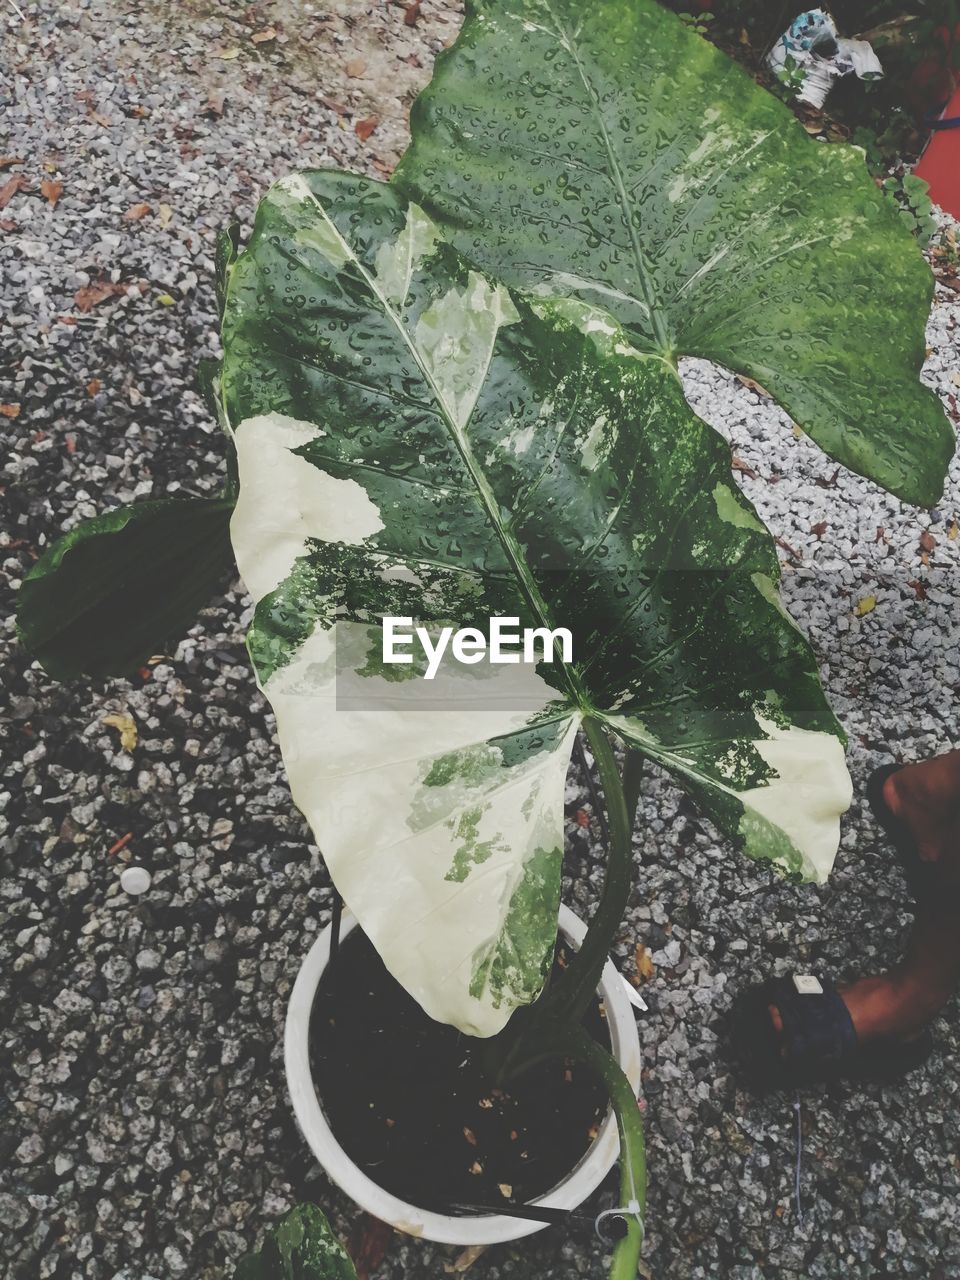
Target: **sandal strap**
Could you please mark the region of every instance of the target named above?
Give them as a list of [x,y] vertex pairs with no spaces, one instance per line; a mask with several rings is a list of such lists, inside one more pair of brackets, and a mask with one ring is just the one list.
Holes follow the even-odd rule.
[[796,975],[775,980],[770,986],[770,1003],[776,1005],[783,1023],[782,1048],[786,1050],[786,1059],[791,1065],[837,1063],[856,1054],[859,1049],[859,1042],[851,1016],[833,983],[822,977]]

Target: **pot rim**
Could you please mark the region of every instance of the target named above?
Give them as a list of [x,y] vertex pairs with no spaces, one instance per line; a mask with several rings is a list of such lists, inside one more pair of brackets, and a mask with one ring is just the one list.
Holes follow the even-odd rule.
[[[317,1097],[309,1062],[309,1026],[315,992],[329,959],[331,926],[327,926],[318,936],[303,961],[290,996],[285,1026],[284,1052],[287,1083],[298,1125],[312,1152],[331,1180],[367,1212],[407,1234],[437,1242],[463,1246],[492,1244],[521,1239],[542,1230],[547,1224],[498,1215],[459,1217],[422,1209],[406,1202],[382,1188],[352,1161],[335,1137]],[[573,1211],[600,1185],[619,1156],[619,1138],[614,1114],[609,1111],[598,1135],[577,1164],[552,1189],[531,1203]],[[641,1062],[639,1040],[633,1009],[622,976],[608,959],[597,992],[603,1000],[613,1052],[636,1094],[640,1083]],[[587,928],[568,906],[560,905],[559,931],[579,947]],[[358,925],[354,916],[344,909],[341,924],[341,939]]]

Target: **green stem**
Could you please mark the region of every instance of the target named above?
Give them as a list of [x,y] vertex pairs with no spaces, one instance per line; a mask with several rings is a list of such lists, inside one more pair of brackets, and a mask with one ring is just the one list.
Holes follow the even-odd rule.
[[643,1222],[646,1203],[646,1160],[643,1124],[634,1090],[615,1058],[582,1027],[554,1024],[542,1026],[536,1040],[536,1054],[525,1060],[516,1075],[546,1057],[561,1056],[581,1061],[600,1078],[608,1093],[617,1124],[620,1142],[620,1206],[625,1207],[635,1200],[639,1206],[639,1221],[636,1216],[627,1216],[627,1235],[615,1245],[609,1280],[636,1280],[644,1235]]
[[632,847],[632,817],[636,810],[636,798],[630,813],[613,750],[605,730],[599,722],[588,718],[584,722],[584,729],[597,764],[607,809],[610,837],[606,875],[601,899],[581,946],[572,959],[567,969],[535,1006],[536,1023],[542,1018],[560,1018],[572,1024],[578,1023],[594,997],[614,939],[624,915],[631,887]]

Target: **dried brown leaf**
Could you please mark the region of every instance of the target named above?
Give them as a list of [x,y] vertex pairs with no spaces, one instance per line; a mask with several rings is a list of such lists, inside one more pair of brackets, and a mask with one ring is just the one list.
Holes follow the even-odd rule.
[[123,216],[125,221],[139,221],[151,212],[151,206],[146,203],[138,203],[129,207]]
[[367,67],[366,59],[361,58],[354,58],[347,61],[345,65],[345,70],[348,77],[353,78],[360,78],[365,74]]
[[394,1232],[393,1227],[369,1214],[364,1214],[349,1241],[348,1251],[356,1269],[359,1280],[369,1280],[370,1275],[379,1268],[385,1257],[393,1238]]
[[45,178],[40,182],[40,189],[42,194],[47,201],[51,208],[55,208],[58,201],[63,191],[63,183],[57,180]]
[[101,723],[106,726],[115,728],[119,731],[121,749],[129,753],[135,749],[138,739],[137,726],[132,716],[127,712],[119,712],[110,714],[102,719]]
[[733,455],[731,462],[732,469],[744,474],[753,479],[759,479],[758,474],[754,468],[736,455]]
[[10,419],[14,419],[18,417],[21,411],[21,406],[17,403],[4,403],[0,405],[0,415]]
[[650,953],[644,944],[638,943],[635,949],[635,959],[637,976],[640,981],[649,981],[655,974],[655,968]]
[[365,143],[378,126],[379,120],[373,117],[356,121],[354,126],[355,134]]
[[114,297],[124,294],[129,286],[125,283],[99,282],[79,289],[74,295],[74,302],[78,310],[85,313],[90,311],[94,307]]
[[447,1275],[462,1274],[471,1269],[473,1265],[486,1251],[489,1246],[485,1245],[472,1245],[464,1249],[453,1262],[444,1264],[444,1270]]
[[15,174],[9,178],[5,184],[0,188],[0,209],[4,209],[16,193],[22,189],[29,187],[29,179],[23,174]]

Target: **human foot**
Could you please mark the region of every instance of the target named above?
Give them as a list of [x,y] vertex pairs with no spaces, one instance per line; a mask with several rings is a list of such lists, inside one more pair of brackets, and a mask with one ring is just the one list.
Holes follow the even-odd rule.
[[[929,1030],[912,1024],[906,1029],[899,1028],[892,1013],[888,979],[865,979],[845,989],[844,996],[826,976],[805,975],[776,978],[742,993],[731,1010],[732,1040],[746,1085],[765,1092],[771,1089],[796,1088],[843,1078],[893,1082],[925,1062],[934,1044]],[[853,1023],[856,1015],[861,1030]]]
[[920,858],[927,863],[960,857],[960,751],[952,751],[919,763],[906,765],[890,773],[883,782],[882,793],[884,802],[896,819],[908,828]]
[[[853,983],[837,987],[837,994],[845,1007],[852,1023],[858,1043],[862,1046],[879,1039],[895,1039],[907,1042],[916,1039],[951,995],[951,987],[946,983],[939,989],[927,984],[921,987],[895,973],[866,977]],[[782,1036],[785,1027],[779,1008],[774,1004],[769,1004],[768,1012],[775,1031]]]

